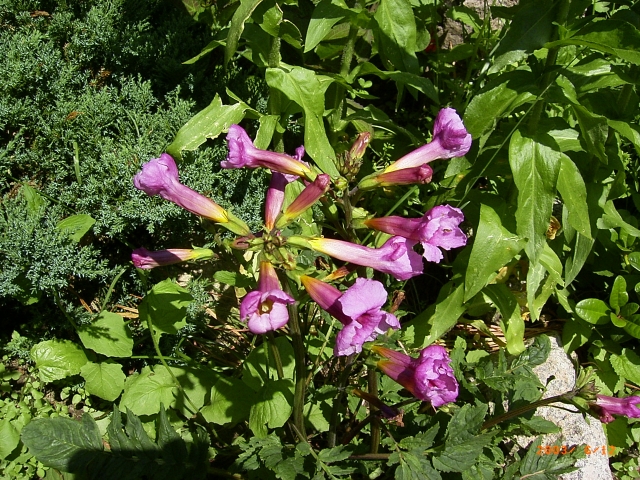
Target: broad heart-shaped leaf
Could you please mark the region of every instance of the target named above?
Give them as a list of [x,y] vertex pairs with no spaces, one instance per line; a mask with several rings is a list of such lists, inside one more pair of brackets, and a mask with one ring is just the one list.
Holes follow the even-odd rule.
[[611,365],[619,376],[631,381],[640,387],[640,356],[630,349],[626,348],[622,350],[621,355],[611,354],[610,359]]
[[490,73],[498,72],[505,66],[523,59],[526,55],[542,47],[546,42],[550,41],[553,28],[553,23],[556,19],[557,3],[550,0],[538,0],[523,5],[516,13],[506,34],[501,40],[495,52]]
[[248,417],[250,410],[255,398],[255,392],[239,379],[227,377],[220,377],[211,390],[211,400],[209,404],[204,406],[200,411],[206,421],[221,425],[228,424],[231,426]]
[[507,263],[522,250],[525,242],[502,226],[501,218],[492,207],[482,204],[480,208],[480,220],[470,256],[465,279],[465,293],[464,298],[465,302],[474,296],[495,277],[497,271]]
[[107,311],[102,311],[98,316],[96,320],[90,324],[80,326],[78,329],[78,334],[85,348],[93,350],[98,353],[111,357],[129,357],[132,355],[133,343],[131,332],[121,316]]
[[576,314],[581,318],[586,321],[593,324],[605,324],[609,322],[609,315],[611,311],[608,305],[603,301],[598,299],[588,298],[590,299],[585,299],[576,304],[575,309]]
[[324,93],[333,80],[329,77],[316,74],[311,70],[293,66],[286,68],[268,68],[266,72],[266,81],[269,86],[280,91],[290,100],[296,103],[303,111],[305,121],[304,144],[306,151],[320,168],[324,172],[335,178],[339,176],[335,161],[335,153],[327,137],[323,121],[324,107]]
[[500,75],[471,100],[464,114],[464,124],[474,139],[480,137],[491,129],[499,119],[507,115],[517,107],[536,98],[536,80],[531,72],[521,71],[514,71]]
[[[263,344],[251,351],[245,360],[243,366],[243,372],[242,381],[254,391],[260,390],[263,384],[269,379],[277,379],[277,373],[276,364],[274,358],[274,353],[270,346],[269,342],[264,342]],[[295,366],[294,361],[294,354],[292,345],[286,337],[276,337],[273,342],[279,354],[283,369],[284,379],[293,379]]]
[[97,459],[103,451],[103,445],[101,435],[98,427],[89,413],[82,416],[82,422],[63,417],[45,418],[37,418],[33,420],[22,429],[22,441],[36,458],[45,465],[67,472],[79,472],[84,471],[86,467]]
[[20,441],[20,434],[15,426],[11,423],[9,418],[3,418],[0,422],[0,458],[4,459],[9,456],[18,445]]
[[76,344],[67,340],[48,340],[37,344],[33,346],[30,352],[30,357],[35,363],[38,370],[39,378],[46,383],[65,378],[69,376],[78,374],[81,368],[88,360],[83,350]]
[[612,19],[597,21],[591,21],[574,35],[568,38],[545,45],[549,48],[566,45],[577,45],[586,46],[599,51],[612,54],[633,64],[640,65],[640,32],[630,23],[622,20]]
[[550,136],[537,139],[523,136],[520,131],[516,130],[511,139],[509,149],[509,161],[513,173],[514,181],[518,189],[518,206],[516,211],[517,233],[528,240],[525,246],[525,250],[532,264],[537,262],[546,242],[546,233],[548,229],[555,197],[557,180],[560,169],[560,159],[562,154],[546,144],[541,143],[542,140],[554,143]]
[[85,388],[88,393],[99,397],[110,402],[112,402],[119,397],[124,387],[125,381],[125,375],[120,364],[114,363],[98,363],[88,362],[81,368],[80,373],[85,380]]
[[140,374],[135,374],[127,378],[125,382],[124,391],[120,402],[120,406],[125,407],[137,415],[152,415],[159,412],[161,404],[170,405],[173,401],[177,388],[169,372],[161,365],[157,365],[152,368],[148,366],[144,367]]
[[181,158],[181,152],[185,150],[189,151],[197,149],[201,145],[208,139],[212,139],[217,137],[224,131],[228,129],[230,125],[239,123],[245,117],[245,111],[250,107],[242,103],[238,103],[231,105],[223,105],[220,97],[217,93],[210,105],[198,113],[183,126],[181,127],[173,141],[167,148],[167,152],[174,157]]
[[513,355],[517,355],[521,353],[525,350],[524,339],[525,324],[520,312],[520,306],[513,294],[505,284],[495,284],[493,285],[487,285],[483,290],[500,311],[504,325],[504,330],[507,347],[508,352]]
[[218,375],[209,368],[202,366],[188,366],[184,367],[170,367],[178,382],[182,387],[175,392],[175,400],[169,405],[173,408],[181,412],[188,417],[195,413],[193,409],[197,410],[204,406],[209,400],[212,387],[218,379]]
[[464,289],[462,283],[458,281],[457,286],[453,280],[442,287],[439,293],[436,303],[425,310],[407,324],[402,328],[403,339],[407,344],[413,348],[423,348],[439,339],[443,335],[455,326],[460,317],[464,312],[463,299]]
[[225,65],[226,65],[237,49],[238,43],[244,29],[245,22],[250,18],[253,12],[262,1],[263,0],[240,0],[240,4],[234,14],[232,18],[226,42],[225,53]]
[[384,60],[392,65],[394,70],[400,70],[415,74],[419,74],[419,64],[415,53],[417,32],[414,14],[410,0],[381,0],[374,15],[378,28],[374,30],[377,42],[379,42],[378,48]]
[[146,322],[150,319],[158,337],[163,333],[176,334],[180,328],[186,325],[186,311],[187,307],[193,298],[189,292],[175,283],[171,280],[167,279],[155,285],[149,293],[144,298],[138,307],[140,320]]
[[78,243],[82,237],[89,231],[95,222],[95,220],[89,214],[78,214],[65,218],[56,225],[56,228],[67,233],[70,239]]
[[321,0],[316,6],[311,16],[305,40],[304,53],[310,51],[318,45],[326,36],[331,30],[334,25],[350,14],[350,12],[344,0]]
[[568,221],[573,228],[583,236],[589,239],[591,238],[591,231],[587,199],[587,192],[585,183],[580,172],[574,162],[567,155],[561,155],[560,160],[560,169],[557,182],[557,189],[561,196],[568,213]]
[[629,296],[627,292],[627,285],[625,279],[621,276],[617,276],[615,280],[610,294],[609,303],[610,306],[617,314],[623,306],[626,305],[629,299]]
[[282,426],[288,419],[292,412],[293,396],[293,381],[286,379],[280,380],[268,380],[257,393],[257,399],[250,409],[249,426],[253,433],[258,437],[267,437],[267,427],[272,428],[277,428]]

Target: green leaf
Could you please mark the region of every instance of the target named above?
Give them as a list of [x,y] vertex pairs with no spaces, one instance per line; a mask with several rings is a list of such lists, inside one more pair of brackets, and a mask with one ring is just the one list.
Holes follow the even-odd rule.
[[489,73],[496,73],[506,66],[521,60],[534,51],[542,47],[546,42],[550,41],[553,30],[553,23],[556,19],[557,4],[549,0],[538,0],[523,5],[519,8],[508,29],[506,34],[501,40],[494,53],[494,57]]
[[443,286],[438,296],[436,304],[431,306],[421,313],[414,319],[407,323],[403,329],[403,339],[413,348],[422,348],[434,342],[456,325],[458,320],[465,310],[463,303],[463,296],[464,290],[462,284],[457,285],[452,281]]
[[157,365],[153,367],[148,366],[144,367],[140,373],[129,376],[125,381],[124,392],[121,399],[120,404],[137,415],[152,415],[159,412],[161,404],[170,405],[173,401],[177,388],[169,372],[161,365]]
[[213,386],[220,377],[209,368],[204,365],[198,365],[196,366],[174,367],[169,367],[181,386],[176,392],[174,401],[170,404],[171,407],[181,412],[187,417],[193,414],[193,408],[199,409],[209,402],[211,390]]
[[476,461],[484,449],[491,441],[493,434],[486,433],[481,435],[470,437],[459,442],[453,443],[446,442],[445,446],[445,450],[437,456],[433,457],[433,464],[436,469],[443,472],[463,472],[472,466]]
[[507,345],[508,352],[513,355],[517,355],[521,353],[525,350],[524,339],[525,324],[520,311],[520,306],[513,294],[506,285],[502,284],[487,285],[483,290],[499,310],[502,316],[503,328]]
[[502,222],[500,217],[493,208],[484,204],[480,204],[480,219],[470,256],[466,272],[464,301],[466,302],[478,293],[482,288],[495,278],[496,272],[510,261],[522,250],[525,242],[502,226]]
[[640,339],[640,315],[633,315],[627,318],[627,322],[623,327],[625,331],[634,337]]
[[627,304],[629,297],[627,290],[627,285],[625,279],[621,276],[617,276],[614,282],[610,296],[609,301],[610,306],[616,313],[620,313],[620,308]]
[[[270,379],[277,379],[277,370],[273,352],[270,347],[267,341],[259,347],[252,350],[245,360],[243,366],[243,372],[242,381],[253,390],[258,391]],[[283,369],[283,374],[285,379],[293,379],[295,367],[293,347],[286,337],[276,337],[273,342],[279,353]]]
[[277,115],[262,115],[259,119],[259,124],[260,124],[254,143],[255,147],[264,150],[268,149],[279,121],[280,117]]
[[439,472],[433,468],[428,460],[421,455],[415,455],[409,452],[393,452],[389,458],[388,465],[399,463],[394,476],[395,480],[442,480]]
[[598,228],[619,228],[627,235],[640,238],[640,230],[627,222],[623,219],[611,199],[604,204],[604,215],[598,223]]
[[587,193],[585,183],[580,172],[574,162],[566,155],[560,156],[560,168],[557,183],[557,189],[561,196],[568,213],[568,222],[575,230],[588,239],[591,239],[591,231],[587,200]]
[[91,228],[95,223],[97,221],[87,214],[76,214],[78,215],[73,215],[62,220],[56,225],[56,228],[67,234],[72,241],[79,242],[81,239]]
[[20,442],[20,434],[17,429],[8,418],[3,418],[0,422],[0,458],[5,459],[13,452]]
[[262,1],[263,0],[240,0],[240,4],[233,16],[231,22],[228,35],[226,40],[225,55],[224,61],[226,65],[230,59],[235,53],[237,49],[239,40],[243,32],[245,23],[251,16],[253,12]]
[[567,258],[565,266],[565,284],[568,285],[575,279],[583,267],[590,253],[595,242],[595,238],[589,238],[577,232],[575,240],[575,243],[573,247],[573,255]]
[[[516,130],[512,136],[509,148],[509,161],[513,174],[514,181],[518,189],[518,206],[516,212],[517,232],[520,237],[524,237],[528,240],[524,248],[531,262],[536,264],[546,242],[546,233],[548,229],[553,207],[560,164],[561,153],[536,139],[522,136],[520,131]],[[547,136],[540,140],[554,141]]]
[[640,33],[632,24],[625,21],[613,19],[606,19],[598,21],[590,21],[573,36],[545,45],[549,48],[566,45],[577,45],[586,46],[599,51],[615,55],[620,58],[636,65],[640,65]]
[[622,350],[621,355],[611,354],[610,361],[613,368],[618,375],[640,386],[640,357],[633,350],[626,348]]
[[236,286],[241,288],[245,288],[251,285],[253,282],[250,278],[238,272],[236,272],[219,270],[214,273],[214,279],[219,282],[227,285]]
[[28,214],[32,217],[39,215],[41,209],[46,203],[46,202],[39,192],[39,191],[27,184],[22,184],[21,192],[26,201]]
[[627,138],[633,144],[636,149],[640,150],[640,129],[637,125],[633,125],[626,122],[607,119],[607,124],[623,136]]
[[38,372],[39,377],[43,382],[47,383],[80,373],[81,368],[88,360],[83,350],[76,344],[67,340],[48,340],[37,344],[32,347],[30,354],[31,359],[35,362]]
[[586,325],[577,319],[573,319],[565,323],[562,334],[562,343],[566,352],[571,353],[586,343],[589,339],[593,332],[592,327]]
[[577,446],[573,452],[565,455],[540,455],[538,447],[542,445],[543,437],[538,437],[528,448],[527,453],[523,459],[519,471],[520,475],[519,478],[526,478],[529,480],[546,480],[559,478],[560,474],[571,472],[578,468],[572,465],[580,458],[584,458],[584,448]]
[[611,311],[608,305],[602,300],[590,298],[591,299],[585,299],[576,304],[575,311],[578,316],[584,320],[592,324],[599,324],[597,325],[608,323],[609,319],[609,314]]
[[132,335],[129,328],[125,323],[123,317],[117,314],[103,311],[98,316],[95,321],[90,324],[80,326],[78,329],[78,334],[85,348],[93,350],[98,353],[111,357],[129,357],[132,355],[133,343]]
[[149,293],[144,298],[138,307],[140,320],[143,322],[150,320],[155,330],[154,334],[159,336],[164,333],[169,334],[176,334],[178,330],[186,325],[186,310],[193,298],[189,292],[175,283],[170,278],[155,285]]
[[203,407],[200,411],[206,421],[222,425],[227,424],[234,425],[248,417],[255,393],[245,383],[238,379],[227,377],[222,377],[212,386],[210,404]]
[[98,427],[90,414],[84,414],[81,422],[64,417],[46,418],[37,418],[33,420],[22,429],[22,441],[28,447],[31,454],[35,456],[37,460],[48,466],[67,472],[82,471],[95,460],[103,450],[102,438]]
[[608,160],[605,150],[605,144],[608,133],[608,127],[606,118],[602,116],[592,113],[581,105],[573,105],[572,107],[576,116],[581,132],[581,137],[584,141],[586,146],[586,150],[594,154],[600,159],[602,163],[607,164]]
[[258,437],[265,437],[267,434],[267,428],[277,428],[283,426],[291,414],[292,410],[293,397],[292,393],[293,381],[286,379],[269,381],[257,392],[257,400],[250,408],[249,426],[253,433]]
[[197,55],[188,60],[187,60],[182,63],[188,65],[196,63],[199,59],[208,54],[220,46],[224,46],[226,43],[218,40],[213,40],[203,48],[201,52]]
[[324,109],[324,93],[333,80],[329,77],[316,74],[311,70],[293,66],[287,69],[281,68],[268,68],[265,76],[268,86],[280,91],[289,99],[294,102],[302,108],[305,122],[304,139],[305,148],[307,152],[323,172],[335,178],[340,176],[335,164],[335,153],[327,137],[323,121]]
[[535,99],[535,79],[530,72],[516,71],[501,75],[479,93],[474,95],[464,114],[464,124],[474,139],[479,138],[493,127],[499,119],[506,116],[518,106]]
[[85,388],[88,393],[99,397],[110,402],[112,402],[119,397],[124,387],[125,381],[125,375],[120,364],[114,363],[98,363],[89,362],[82,366],[80,373],[85,380]]
[[191,151],[196,149],[208,139],[212,139],[218,137],[223,131],[228,130],[230,125],[239,123],[245,117],[245,111],[249,108],[247,104],[237,103],[233,105],[223,105],[220,97],[217,93],[210,105],[198,113],[185,124],[178,132],[174,140],[167,148],[167,152],[175,158],[181,158],[181,152],[184,150]]
[[394,66],[390,70],[400,70],[415,74],[419,74],[419,64],[415,54],[417,33],[414,13],[409,0],[381,0],[374,15],[379,30],[376,34],[376,38],[379,43],[379,51],[384,61]]
[[308,52],[315,48],[326,36],[331,30],[333,26],[344,18],[350,13],[344,0],[321,0],[316,6],[311,16],[305,40],[304,53]]

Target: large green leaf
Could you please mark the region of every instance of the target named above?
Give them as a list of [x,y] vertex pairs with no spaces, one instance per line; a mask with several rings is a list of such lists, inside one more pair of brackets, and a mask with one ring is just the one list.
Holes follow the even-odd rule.
[[212,386],[210,404],[203,407],[200,411],[205,419],[210,422],[222,425],[227,424],[233,425],[248,417],[251,406],[255,397],[255,392],[239,379],[227,377],[222,377]]
[[505,265],[522,250],[525,242],[502,226],[501,218],[492,207],[482,204],[480,208],[480,220],[472,248],[466,272],[464,302],[468,300],[474,296],[495,277],[498,270]]
[[129,328],[125,323],[123,317],[114,313],[103,311],[98,316],[96,320],[90,324],[80,326],[78,329],[78,334],[85,348],[93,350],[97,353],[112,357],[128,357],[132,355],[133,343],[132,335]]
[[85,388],[88,393],[99,397],[110,402],[112,402],[119,397],[124,387],[125,381],[125,375],[120,364],[114,363],[99,363],[88,362],[81,368],[80,373],[85,380]]
[[17,428],[11,423],[10,419],[5,417],[0,422],[0,458],[5,459],[13,452],[20,442],[20,434]]
[[595,239],[586,237],[577,232],[573,249],[573,255],[567,258],[565,266],[565,284],[568,285],[575,279],[583,267],[590,253],[595,242]]
[[46,466],[53,467],[66,472],[82,472],[90,463],[94,462],[103,449],[102,438],[97,424],[89,414],[84,414],[81,422],[64,417],[44,418],[36,418],[24,427],[22,431],[22,440],[29,449],[30,453]]
[[[525,250],[532,264],[537,262],[546,242],[546,233],[548,229],[555,197],[557,180],[560,169],[560,161],[562,154],[558,151],[536,139],[523,136],[518,129],[512,136],[509,148],[509,161],[513,174],[514,181],[518,189],[518,206],[516,211],[517,231],[518,235],[527,239]],[[548,136],[544,139],[553,142]]]
[[376,38],[380,44],[378,48],[384,60],[392,65],[392,70],[401,70],[415,74],[419,73],[419,66],[415,52],[417,35],[415,17],[410,0],[381,0],[374,15],[378,28]]
[[192,409],[199,409],[209,402],[211,389],[220,376],[204,365],[196,367],[191,366],[181,367],[170,367],[178,382],[182,387],[175,392],[175,400],[170,404],[172,408],[182,412],[184,416],[189,416],[195,413]]
[[546,45],[548,48],[566,45],[577,45],[586,46],[599,51],[615,55],[619,58],[640,66],[640,31],[630,23],[625,21],[614,19],[607,19],[598,21],[592,21],[588,23],[573,36]]
[[494,284],[488,286],[483,290],[500,311],[504,325],[504,333],[508,352],[513,355],[517,355],[521,353],[525,350],[524,339],[525,324],[520,311],[520,307],[514,295],[505,284]]
[[640,150],[640,127],[622,121],[612,120],[607,119],[607,124],[623,136],[633,143],[634,147],[638,150]]
[[167,279],[155,285],[149,293],[145,296],[138,309],[141,322],[145,322],[150,319],[155,330],[154,334],[159,336],[164,333],[171,334],[176,334],[180,328],[186,325],[186,310],[193,298],[189,292],[175,283],[171,280]]
[[280,380],[271,380],[264,384],[262,388],[257,393],[257,399],[250,408],[249,426],[254,434],[259,437],[265,437],[267,434],[267,428],[277,428],[282,426],[288,419],[292,412],[293,394],[292,396],[293,382],[287,379]]
[[48,340],[37,344],[33,346],[30,352],[31,359],[35,362],[40,379],[46,383],[80,373],[81,368],[88,360],[82,348],[70,341],[66,340]]
[[72,241],[78,242],[91,228],[96,221],[89,214],[76,214],[78,215],[73,215],[62,220],[56,225],[56,228],[66,233]]
[[179,159],[183,150],[191,151],[196,149],[209,139],[217,138],[223,131],[228,129],[230,125],[239,123],[245,117],[245,111],[249,108],[247,104],[239,103],[231,105],[223,105],[220,97],[217,93],[210,105],[198,113],[185,124],[178,132],[174,140],[167,148],[167,153]]
[[152,368],[148,366],[143,368],[140,374],[135,374],[127,378],[125,383],[124,390],[120,404],[137,415],[150,415],[158,413],[162,404],[169,405],[173,402],[177,388],[169,372],[161,365],[157,365]]
[[262,1],[263,0],[240,0],[240,4],[234,14],[232,18],[226,42],[225,51],[225,66],[237,50],[238,42],[244,29],[245,22],[250,18],[253,12]]
[[581,318],[592,324],[604,324],[609,322],[609,315],[611,311],[608,305],[603,301],[598,299],[591,298],[580,301],[575,307],[576,314]]
[[335,153],[327,137],[323,121],[324,107],[324,93],[333,80],[329,77],[315,74],[312,70],[294,66],[286,68],[268,68],[266,72],[266,81],[269,86],[280,91],[289,99],[302,108],[305,122],[305,129],[304,133],[305,149],[322,171],[333,177],[339,177],[335,162]]
[[578,121],[581,132],[581,137],[584,141],[588,152],[594,153],[605,165],[609,162],[605,151],[605,144],[608,134],[608,127],[606,118],[591,112],[581,105],[573,105],[572,107]]
[[316,6],[311,16],[305,39],[304,53],[310,51],[318,45],[326,36],[331,30],[334,25],[350,14],[348,7],[343,0],[321,0]]
[[568,221],[573,228],[583,236],[587,238],[591,238],[591,231],[587,201],[587,193],[585,183],[580,172],[574,162],[567,155],[561,155],[560,160],[560,168],[557,183],[557,189],[561,196],[568,213]]
[[[268,379],[274,379],[278,378],[276,364],[273,351],[269,343],[265,342],[259,347],[252,350],[245,360],[243,366],[243,374],[242,379],[245,384],[257,392]],[[293,348],[287,337],[278,337],[274,339],[273,343],[279,354],[282,365],[284,378],[293,380],[295,367]]]

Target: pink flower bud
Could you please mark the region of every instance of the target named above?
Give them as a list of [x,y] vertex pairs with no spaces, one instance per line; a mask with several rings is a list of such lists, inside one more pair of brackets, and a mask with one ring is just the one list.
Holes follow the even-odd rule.
[[169,265],[184,262],[190,260],[214,258],[214,254],[213,250],[200,248],[196,249],[171,249],[155,251],[149,251],[142,247],[133,251],[131,257],[134,264],[137,268],[146,269],[151,269],[160,266]]

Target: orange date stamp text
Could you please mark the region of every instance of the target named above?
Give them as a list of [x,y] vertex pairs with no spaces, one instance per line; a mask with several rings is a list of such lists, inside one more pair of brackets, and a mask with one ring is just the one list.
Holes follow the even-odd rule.
[[[572,453],[579,447],[573,446],[572,447],[565,445],[538,445],[536,455],[564,455]],[[616,452],[616,447],[612,445],[607,446],[605,445],[597,445],[591,446],[586,444],[583,448],[585,455],[603,455],[614,456]]]

